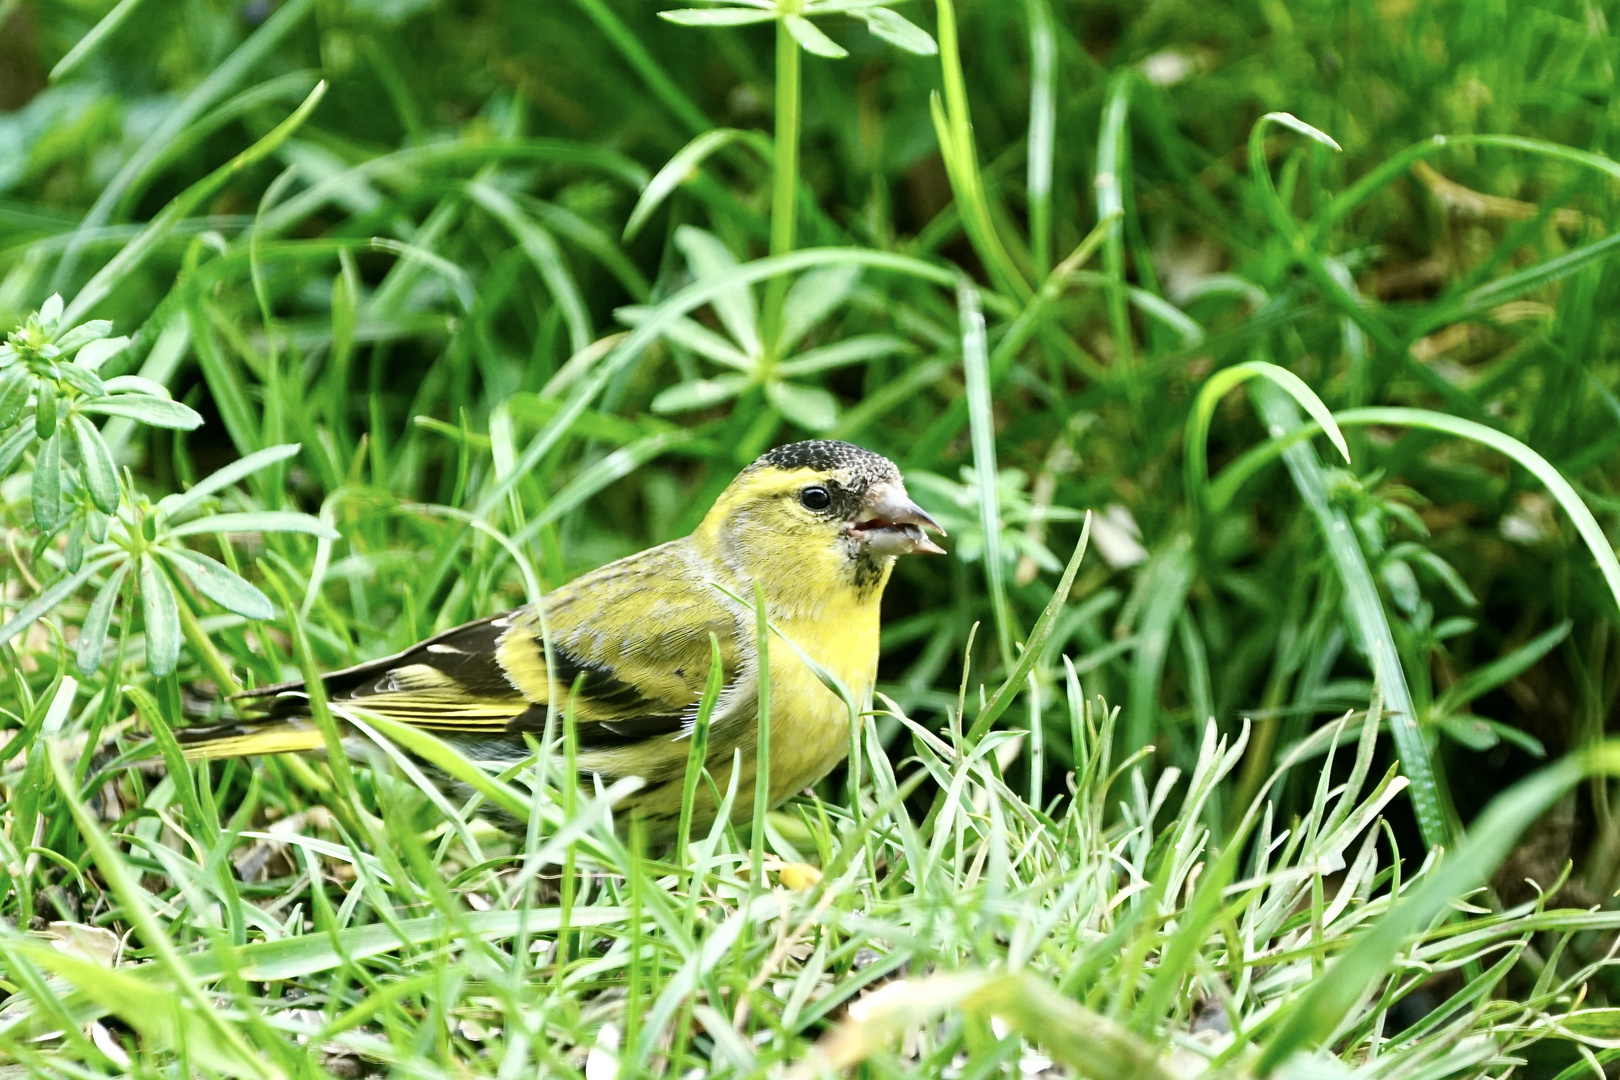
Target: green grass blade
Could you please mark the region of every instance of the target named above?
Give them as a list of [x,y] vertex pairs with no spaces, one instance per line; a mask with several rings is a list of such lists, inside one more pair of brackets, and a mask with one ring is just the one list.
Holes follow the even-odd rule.
[[[87,232],[106,223],[134,185],[185,131],[257,66],[317,7],[313,0],[293,0],[277,9],[234,52],[202,79],[141,143],[136,151],[101,192],[78,227],[56,271],[56,290],[63,289],[73,278]],[[64,315],[67,326],[79,322],[79,314],[89,310],[105,293],[86,301],[87,284]],[[173,217],[182,217],[220,186],[216,183],[190,200],[184,193],[177,201],[186,207]],[[140,235],[149,236],[162,214]],[[311,95],[316,101],[324,90],[324,82]],[[102,282],[106,267],[89,284]],[[209,184],[219,175],[217,171],[202,183]],[[240,157],[224,168],[229,169],[241,161]],[[263,147],[263,139],[254,148]]]
[[982,174],[978,163],[960,54],[957,21],[953,0],[936,0],[939,52],[944,89],[942,105],[937,99],[931,103],[937,138],[966,233],[998,290],[1025,303],[1034,292],[1014,263],[996,229],[984,189]]
[[[1411,798],[1426,847],[1450,845],[1454,814],[1448,810],[1448,793],[1437,782],[1394,638],[1369,567],[1346,514],[1329,501],[1322,467],[1308,444],[1295,443],[1282,453],[1291,476],[1318,528],[1345,591],[1348,609],[1367,648],[1375,678],[1382,693],[1391,730],[1405,775],[1411,782]],[[1253,395],[1273,438],[1282,438],[1302,425],[1291,401],[1271,382],[1261,383]]]
[[[324,81],[317,84],[302,104],[270,132],[234,158],[185,190],[171,202],[79,291],[63,313],[64,322],[70,324],[77,321],[110,295],[117,284],[143,262],[182,220],[234,178],[281,147],[307,120],[326,93],[327,85]],[[296,10],[313,6],[308,0],[296,0],[276,13],[278,19]]]
[[48,76],[49,81],[54,83],[67,77],[132,15],[142,0],[119,0],[112,10],[102,17],[91,30],[76,42],[73,46],[52,68]]
[[976,483],[979,522],[983,537],[983,559],[1000,657],[1005,666],[1014,662],[1013,642],[1016,635],[1006,591],[997,463],[995,441],[995,422],[990,393],[989,362],[985,323],[977,289],[964,278],[957,289],[963,362]]
[[1183,448],[1188,506],[1196,518],[1207,506],[1213,512],[1218,508],[1211,505],[1207,459],[1207,439],[1213,414],[1222,397],[1232,389],[1256,377],[1269,379],[1292,396],[1323,429],[1346,462],[1351,461],[1348,445],[1326,406],[1304,381],[1286,369],[1264,361],[1254,360],[1233,365],[1210,376],[1201,388],[1187,419]]
[[1053,183],[1057,85],[1056,44],[1051,10],[1046,0],[1026,0],[1025,7],[1028,22],[1031,60],[1027,178],[1030,240],[1034,273],[1037,278],[1046,278],[1050,265],[1051,225],[1051,195]]
[[1302,995],[1289,1004],[1284,1022],[1265,1044],[1255,1066],[1256,1075],[1267,1076],[1294,1054],[1314,1048],[1327,1039],[1370,986],[1388,972],[1398,950],[1447,909],[1448,904],[1482,886],[1525,829],[1570,789],[1588,775],[1620,775],[1620,744],[1609,742],[1571,756],[1522,780],[1492,801],[1454,852],[1447,853],[1421,886],[1407,893]]
[[1130,94],[1136,78],[1133,72],[1121,71],[1111,79],[1103,115],[1096,158],[1095,190],[1098,222],[1110,221],[1102,247],[1102,261],[1108,296],[1108,314],[1128,396],[1136,408],[1140,409],[1142,391],[1136,369],[1136,357],[1128,311],[1125,273],[1124,222],[1124,189],[1126,178]]
[[969,743],[976,743],[1006,710],[1023,687],[1056,627],[1057,618],[1066,603],[1090,540],[1091,516],[1088,511],[1076,547],[1050,600],[1035,624],[1013,669],[976,717],[968,736]]

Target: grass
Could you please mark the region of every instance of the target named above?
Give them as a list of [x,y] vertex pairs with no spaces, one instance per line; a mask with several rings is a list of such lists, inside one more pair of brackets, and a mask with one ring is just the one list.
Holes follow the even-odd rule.
[[[42,1075],[813,1075],[837,1069],[982,1077],[1064,1069],[1101,1080],[1192,1075],[1578,1076],[1612,1058],[1617,840],[1608,727],[1617,693],[1616,469],[1613,54],[1600,9],[1566,0],[1511,5],[966,3],[860,9],[697,6],[666,20],[655,3],[144,5],[0,3],[12,39],[0,89],[0,326],[31,326],[0,370],[0,913],[0,1068]],[[773,444],[824,433],[894,457],[919,500],[951,529],[951,558],[903,563],[887,598],[880,694],[845,769],[782,811],[659,849],[610,827],[613,792],[556,788],[572,725],[563,717],[532,762],[497,777],[382,722],[371,759],[186,765],[170,735],[193,688],[229,690],[381,656],[455,623],[519,604],[587,568],[689,530],[737,468]],[[112,774],[87,747],[127,750],[154,737],[167,766]],[[464,806],[419,780],[422,759],[457,772],[477,794]],[[472,810],[487,800],[529,823],[522,838],[493,833]]]

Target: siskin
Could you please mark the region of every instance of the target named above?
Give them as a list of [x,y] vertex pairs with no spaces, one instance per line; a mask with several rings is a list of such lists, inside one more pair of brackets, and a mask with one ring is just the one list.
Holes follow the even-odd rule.
[[[758,731],[758,660],[754,611],[726,594],[751,600],[758,582],[772,626],[847,688],[859,704],[869,703],[878,664],[880,600],[897,555],[942,551],[923,530],[944,531],[908,497],[896,465],[881,456],[840,441],[807,441],[780,447],[759,458],[734,479],[692,534],[598,568],[547,595],[541,604],[556,671],[548,671],[541,612],[531,605],[451,629],[395,655],[323,676],[324,692],[340,715],[346,704],[432,731],[473,760],[504,765],[527,756],[524,734],[543,731],[552,686],[574,710],[581,776],[640,777],[645,782],[618,809],[643,819],[651,835],[668,836],[680,815],[691,725],[712,664],[711,633],[718,642],[725,686],[712,715],[706,763],[719,791],[730,785],[735,751],[741,762],[733,820],[751,816]],[[770,650],[770,806],[825,776],[847,754],[848,709],[791,648]],[[309,715],[304,683],[295,681],[247,692],[259,716],[176,733],[192,759],[319,750],[324,737]],[[708,824],[717,812],[705,785],[699,785],[693,821]]]

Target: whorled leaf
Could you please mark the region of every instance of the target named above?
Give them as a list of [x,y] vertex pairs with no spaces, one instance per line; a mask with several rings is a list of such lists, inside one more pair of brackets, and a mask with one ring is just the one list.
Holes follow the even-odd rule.
[[[673,320],[665,329],[663,334],[669,341],[693,351],[718,364],[741,371],[750,371],[758,366],[757,358],[747,355],[721,335],[703,326],[693,319],[684,317]],[[651,315],[654,309],[645,306],[635,305],[617,309],[615,315],[628,326],[637,326]]]
[[68,330],[53,342],[63,356],[70,355],[89,343],[105,338],[110,334],[113,323],[109,320],[90,320]]
[[171,583],[153,557],[145,555],[139,559],[138,581],[141,596],[145,631],[147,667],[153,675],[162,676],[171,673],[178,660],[181,632],[178,613],[178,602]]
[[778,347],[784,352],[791,349],[812,328],[824,319],[851,295],[859,281],[861,270],[860,266],[837,265],[810,271],[797,278],[789,290],[783,303],[782,326]]
[[126,335],[115,338],[102,338],[88,343],[81,348],[75,357],[75,364],[94,373],[109,360],[125,350],[131,340]]
[[191,430],[203,424],[202,417],[188,406],[176,401],[139,394],[123,394],[95,398],[77,404],[79,412],[126,417],[151,426],[179,430]]
[[1415,612],[1421,600],[1421,592],[1415,575],[1409,563],[1399,559],[1387,559],[1379,565],[1379,574],[1390,593],[1391,597],[1398,608],[1409,615]]
[[774,20],[776,16],[774,11],[755,8],[735,8],[723,7],[711,9],[678,9],[659,12],[660,17],[672,23],[689,26],[733,26],[754,24]]
[[1409,560],[1415,567],[1421,566],[1441,582],[1460,603],[1472,607],[1477,606],[1479,601],[1462,576],[1452,565],[1430,550],[1415,542],[1404,542],[1392,546],[1388,553],[1389,557]]
[[1476,716],[1445,716],[1433,722],[1440,732],[1460,745],[1476,752],[1482,752],[1492,749],[1500,743],[1501,738],[1488,722]]
[[77,645],[76,660],[79,670],[86,675],[93,673],[99,666],[110,627],[110,620],[128,574],[130,564],[125,562],[114,570],[91,603],[81,628]]
[[73,415],[70,421],[79,455],[85,487],[97,509],[109,514],[116,511],[119,501],[117,471],[111,452],[96,426],[82,415]]
[[119,394],[137,393],[165,400],[172,398],[168,388],[161,383],[138,375],[121,375],[105,379],[104,384],[105,392],[110,395]]
[[895,354],[910,347],[903,339],[888,335],[860,335],[824,346],[808,350],[777,366],[777,372],[786,378],[825,370]]
[[0,626],[0,642],[8,641],[24,630],[60,602],[75,591],[95,573],[114,562],[113,557],[105,557],[92,561],[75,572],[67,572],[43,589],[9,620]]
[[64,566],[70,572],[76,572],[82,567],[85,550],[84,542],[86,531],[86,523],[84,513],[73,514],[67,532],[64,554]]
[[90,397],[100,397],[105,391],[105,386],[99,376],[76,363],[66,363],[59,366],[58,371],[60,382],[64,383],[81,394]]
[[30,381],[25,371],[20,368],[15,368],[0,375],[0,430],[9,427],[16,422],[26,404],[30,388]]
[[783,24],[797,43],[807,51],[826,58],[837,59],[846,57],[849,53],[803,16],[790,14],[783,17]]
[[737,374],[724,374],[715,378],[695,380],[670,387],[659,393],[653,400],[650,407],[653,412],[661,414],[707,408],[735,397],[753,381],[748,376]]
[[293,443],[274,446],[257,451],[225,466],[199,481],[184,492],[167,495],[157,505],[157,509],[171,519],[182,516],[192,510],[210,495],[227,487],[266,467],[294,456],[300,448],[300,444]]
[[766,397],[777,410],[789,420],[811,431],[826,431],[836,424],[839,410],[837,400],[832,394],[823,389],[776,381],[772,381],[765,386]]
[[1442,715],[1456,711],[1494,689],[1513,680],[1528,670],[1543,657],[1567,638],[1573,626],[1571,621],[1565,620],[1508,653],[1469,672],[1439,694],[1433,705],[1434,713]]
[[[685,256],[694,277],[701,283],[724,279],[738,268],[737,259],[721,240],[709,232],[690,226],[682,226],[676,231],[675,242]],[[747,355],[758,356],[762,349],[758,328],[756,305],[748,285],[728,285],[713,299],[713,308],[728,332]]]
[[875,36],[903,50],[919,55],[936,55],[939,47],[931,35],[896,12],[887,8],[877,8],[872,10],[859,13],[866,22],[869,29]]
[[61,439],[54,436],[44,440],[39,446],[32,478],[31,493],[35,523],[43,532],[52,532],[61,521],[63,480],[61,461]]
[[56,387],[53,381],[40,377],[36,382],[36,406],[34,418],[34,431],[39,439],[48,440],[55,434],[58,415],[58,405]]
[[225,609],[248,618],[262,620],[271,618],[275,613],[271,602],[262,592],[217,560],[198,552],[182,549],[161,547],[154,549],[180,572],[185,579],[202,594]]
[[0,442],[0,476],[6,475],[23,454],[35,441],[35,435],[33,429],[25,426],[20,428]]

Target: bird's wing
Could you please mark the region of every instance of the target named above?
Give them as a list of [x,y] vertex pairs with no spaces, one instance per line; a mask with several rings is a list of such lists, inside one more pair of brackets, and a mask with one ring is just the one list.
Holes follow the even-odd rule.
[[692,717],[711,667],[711,633],[719,644],[724,686],[732,686],[744,666],[741,628],[747,624],[742,609],[709,584],[709,575],[687,541],[676,541],[605,566],[554,592],[545,602],[545,636],[550,642],[556,670],[548,669],[539,618],[532,608],[514,612],[497,646],[496,661],[508,681],[529,701],[541,706],[517,723],[516,731],[541,725],[552,685],[566,695],[577,679],[582,681],[571,702],[582,748],[607,748],[679,730]]
[[[709,675],[712,632],[719,641],[724,684],[734,683],[742,666],[738,610],[707,582],[701,563],[679,540],[602,567],[557,590],[543,602],[554,670],[548,667],[539,614],[531,607],[455,627],[399,653],[322,677],[327,699],[434,731],[489,736],[542,730],[555,686],[562,706],[571,702],[581,749],[607,750],[661,735],[675,735],[691,717]],[[262,703],[260,720],[178,732],[193,756],[225,756],[316,748],[321,736],[296,720],[307,715],[307,692],[301,681],[255,689],[242,697]]]

